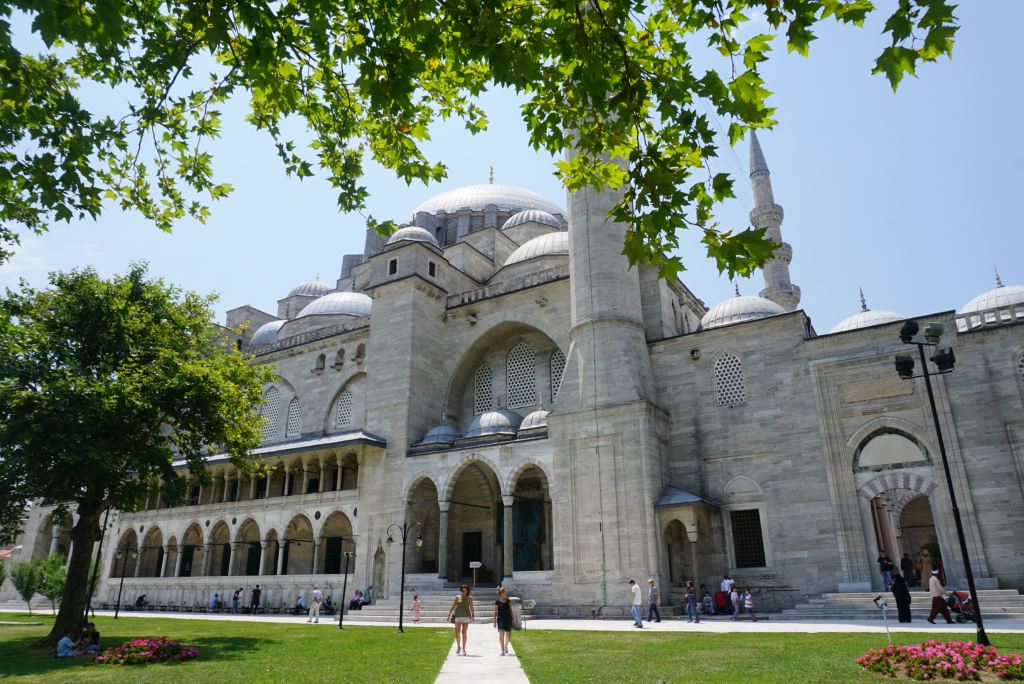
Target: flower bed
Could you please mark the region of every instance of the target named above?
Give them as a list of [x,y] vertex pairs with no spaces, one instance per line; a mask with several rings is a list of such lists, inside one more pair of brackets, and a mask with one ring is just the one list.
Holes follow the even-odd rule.
[[890,646],[884,649],[874,649],[857,659],[858,663],[870,671],[890,677],[901,677],[918,680],[996,681],[1024,680],[1024,665],[1021,654],[999,655],[994,647],[975,644],[971,642],[943,642],[932,640],[911,646]]
[[121,665],[126,664],[142,664],[158,662],[183,661],[197,658],[199,651],[194,647],[189,647],[165,637],[151,639],[136,639],[116,647],[106,649],[96,657],[95,662],[101,664]]

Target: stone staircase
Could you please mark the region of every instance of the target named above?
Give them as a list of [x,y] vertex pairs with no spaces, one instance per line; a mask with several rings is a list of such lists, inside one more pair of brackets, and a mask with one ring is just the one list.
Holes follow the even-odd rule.
[[[890,620],[895,621],[897,613],[895,600],[890,592],[853,592],[849,593],[827,593],[794,607],[772,615],[772,619],[809,620],[881,620],[882,614],[872,601],[876,596],[883,595],[889,606],[887,612]],[[1013,589],[999,590],[979,590],[978,598],[984,620],[997,619],[1024,619],[1024,595]],[[927,591],[912,590],[911,614],[914,621],[925,621],[930,611],[931,602]],[[936,620],[941,623],[941,617]]]
[[[404,603],[404,624],[412,624],[411,606],[414,595],[419,595],[422,603],[420,615],[420,624],[443,624],[447,622],[447,615],[453,599],[458,593],[458,588],[432,589],[423,589],[411,590],[407,586]],[[365,606],[360,610],[346,612],[346,620],[365,622],[397,622],[399,610],[399,599],[397,595],[386,599],[377,600],[374,604]],[[475,624],[490,624],[493,620],[493,604],[496,599],[496,589],[492,587],[478,587],[473,593],[475,604]]]
[[[28,613],[28,608],[24,600],[19,598],[0,601],[0,612]],[[36,595],[31,602],[31,606],[33,614],[40,613],[50,614],[52,609],[52,605],[50,601],[41,595]]]

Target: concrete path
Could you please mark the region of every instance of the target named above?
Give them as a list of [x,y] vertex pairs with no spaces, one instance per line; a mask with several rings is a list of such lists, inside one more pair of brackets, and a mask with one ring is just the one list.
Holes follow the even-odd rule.
[[500,656],[497,635],[493,628],[484,633],[483,625],[475,629],[471,626],[467,644],[468,656],[456,655],[454,640],[447,658],[434,684],[530,684],[511,645],[509,656]]

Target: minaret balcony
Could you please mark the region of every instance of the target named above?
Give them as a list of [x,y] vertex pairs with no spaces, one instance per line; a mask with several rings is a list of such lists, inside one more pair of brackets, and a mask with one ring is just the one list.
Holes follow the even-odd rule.
[[772,225],[778,225],[783,221],[784,213],[782,206],[772,203],[757,206],[752,209],[749,214],[752,225],[757,228],[763,228]]

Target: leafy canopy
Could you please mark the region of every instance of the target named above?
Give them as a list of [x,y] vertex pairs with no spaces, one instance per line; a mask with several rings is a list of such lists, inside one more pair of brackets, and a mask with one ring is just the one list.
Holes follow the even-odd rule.
[[[335,188],[340,211],[362,210],[368,193],[360,183],[365,158],[371,157],[406,181],[439,181],[447,170],[421,150],[434,120],[458,119],[471,131],[483,130],[488,122],[475,97],[493,85],[508,86],[524,96],[522,111],[533,147],[559,154],[572,144],[579,152],[556,167],[567,189],[630,186],[612,215],[630,225],[623,250],[633,263],[652,262],[667,276],[683,268],[679,258],[668,255],[692,226],[721,269],[744,275],[770,255],[772,246],[760,231],[727,229],[713,222],[713,205],[732,196],[732,178],[709,172],[708,160],[718,156],[711,113],[726,122],[731,145],[753,128],[773,125],[768,89],[759,71],[777,41],[804,56],[824,20],[859,25],[878,8],[872,0],[337,0],[279,0],[273,3],[210,3],[191,0],[89,0],[45,3],[0,0],[0,17],[23,13],[49,49],[34,56],[18,51],[9,22],[0,22],[0,198],[0,238],[15,239],[19,225],[38,232],[54,221],[101,214],[105,199],[139,211],[163,230],[187,215],[205,221],[209,203],[231,192],[230,184],[214,180],[209,142],[221,133],[220,105],[237,94],[250,100],[249,122],[269,135],[288,173],[302,178],[322,172]],[[888,44],[873,65],[895,87],[921,64],[951,53],[957,23],[950,0],[897,0],[884,26]],[[87,82],[110,86],[127,104],[108,117],[85,110],[79,94]],[[304,124],[312,136],[311,146],[298,145],[284,130],[291,120]],[[744,26],[755,15],[766,19],[766,31],[742,40]],[[708,52],[721,58],[709,69],[697,64]],[[368,218],[384,234],[395,226]],[[628,171],[610,157],[628,160]]]
[[145,265],[133,265],[127,274],[104,281],[92,268],[50,275],[51,288],[38,291],[25,286],[0,298],[0,488],[6,493],[0,502],[0,533],[11,539],[30,500],[59,505],[58,515],[73,503],[79,515],[93,520],[108,507],[132,511],[152,488],[162,484],[166,497],[180,499],[185,484],[173,462],[179,460],[193,473],[202,478],[205,453],[223,451],[244,468],[250,464],[247,453],[259,443],[261,387],[269,378],[269,369],[250,364],[211,320],[211,299],[179,290],[159,280],[148,279]]

